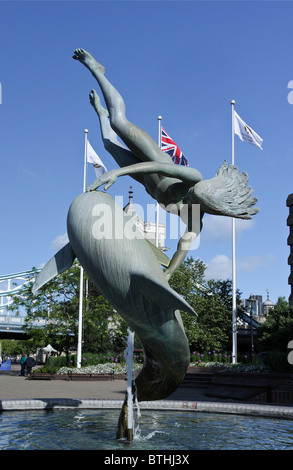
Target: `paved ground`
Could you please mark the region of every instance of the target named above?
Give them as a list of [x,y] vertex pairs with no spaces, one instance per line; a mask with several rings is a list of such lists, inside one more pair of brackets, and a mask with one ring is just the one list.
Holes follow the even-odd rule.
[[[45,409],[60,406],[70,407],[74,406],[86,408],[98,408],[102,407],[113,408],[120,408],[125,396],[127,385],[126,380],[102,381],[77,381],[55,380],[29,380],[19,375],[19,367],[12,365],[12,371],[0,371],[0,410]],[[179,387],[174,393],[164,400],[140,403],[141,408],[182,410],[186,409],[209,412],[255,415],[293,419],[293,406],[262,405],[250,403],[240,403],[230,399],[226,400],[213,397],[206,397],[203,388],[189,388]]]
[[[125,380],[103,381],[77,381],[55,380],[27,380],[26,377],[19,376],[19,366],[12,365],[12,371],[0,371],[0,400],[15,400],[24,399],[55,398],[84,399],[92,399],[123,400],[126,392],[127,384]],[[168,398],[172,400],[197,401],[207,400],[202,389],[194,389],[180,388]],[[209,397],[208,401],[218,401],[218,399],[211,400]]]

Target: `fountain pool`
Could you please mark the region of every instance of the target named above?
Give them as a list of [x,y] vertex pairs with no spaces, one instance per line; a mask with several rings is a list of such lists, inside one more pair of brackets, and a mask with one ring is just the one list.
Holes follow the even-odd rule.
[[84,409],[52,409],[54,410],[5,411],[0,413],[0,450],[141,450],[178,450],[182,451],[195,450],[293,450],[293,421],[284,419],[191,411],[154,411],[144,410],[139,419],[135,418],[135,425],[140,428],[136,430],[134,441],[130,443],[115,438],[119,410],[100,409],[96,410]]

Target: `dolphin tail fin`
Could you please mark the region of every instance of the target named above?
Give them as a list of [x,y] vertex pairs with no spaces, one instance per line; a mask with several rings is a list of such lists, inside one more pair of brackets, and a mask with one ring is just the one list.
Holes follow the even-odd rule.
[[158,282],[154,279],[144,275],[140,274],[135,274],[136,281],[141,287],[144,292],[159,305],[163,308],[171,308],[174,312],[177,310],[182,310],[192,315],[197,317],[197,314],[191,306],[186,302],[184,298],[171,288],[167,283],[163,284]]
[[49,260],[38,275],[32,288],[32,292],[34,293],[44,285],[55,277],[68,269],[72,266],[73,262],[76,257],[71,247],[70,243],[68,243],[54,255],[54,257]]

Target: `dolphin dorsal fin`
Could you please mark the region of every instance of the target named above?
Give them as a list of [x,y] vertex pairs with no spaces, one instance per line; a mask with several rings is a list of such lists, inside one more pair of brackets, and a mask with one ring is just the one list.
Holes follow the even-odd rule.
[[73,262],[76,257],[69,242],[53,256],[46,264],[36,278],[35,282],[33,286],[32,291],[34,293],[44,285],[55,277],[68,269],[72,266]]
[[142,290],[155,302],[162,308],[171,308],[175,313],[175,310],[182,310],[192,315],[197,317],[197,314],[184,298],[171,288],[168,283],[157,282],[155,278],[151,278],[147,275],[143,273],[135,273],[133,275],[137,284],[140,285]]
[[168,267],[170,263],[170,259],[163,251],[158,248],[152,243],[149,240],[145,239],[155,255],[160,264],[165,267]]

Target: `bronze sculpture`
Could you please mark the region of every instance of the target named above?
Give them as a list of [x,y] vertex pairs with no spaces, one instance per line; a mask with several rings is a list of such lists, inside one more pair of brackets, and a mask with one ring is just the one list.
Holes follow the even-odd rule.
[[[113,156],[120,167],[101,176],[82,194],[73,201],[69,210],[67,224],[69,243],[50,260],[37,277],[33,290],[35,291],[55,276],[69,268],[76,257],[91,279],[101,292],[128,323],[141,341],[145,358],[143,369],[135,380],[138,401],[163,399],[175,391],[184,378],[189,362],[189,349],[179,309],[196,315],[192,308],[168,285],[168,279],[183,261],[193,241],[201,229],[201,220],[205,212],[215,214],[248,219],[259,211],[254,206],[256,199],[251,197],[252,190],[247,185],[248,177],[246,173],[239,174],[237,168],[224,162],[214,178],[205,181],[198,170],[174,165],[170,157],[163,152],[149,135],[126,119],[123,98],[105,77],[105,70],[87,51],[76,49],[73,56],[89,69],[100,85],[108,110],[104,109],[96,92],[92,90],[90,100],[99,117],[105,147]],[[177,250],[171,261],[139,234],[134,222],[122,210],[107,193],[94,190],[106,183],[106,190],[118,176],[130,175],[143,185],[146,191],[168,211],[177,213],[186,223],[186,231],[179,241]],[[122,437],[126,435],[126,398],[122,409],[117,436]],[[192,208],[194,204],[200,204],[200,220],[194,220]],[[117,135],[121,138],[127,147],[119,143]],[[164,273],[161,265],[168,269]],[[119,218],[120,224],[115,223]]]
[[[100,119],[103,140],[106,148],[115,159],[121,169],[110,171],[96,180],[87,190],[94,190],[107,182],[106,189],[121,175],[130,175],[136,179],[144,186],[145,190],[167,210],[174,212],[181,216],[186,224],[186,231],[179,241],[177,250],[173,257],[169,266],[165,273],[168,279],[180,265],[186,256],[189,249],[202,227],[201,221],[193,220],[191,207],[195,204],[200,204],[202,217],[204,213],[223,215],[245,219],[249,219],[259,211],[253,207],[257,201],[256,197],[251,198],[252,190],[247,184],[249,176],[245,173],[239,174],[237,168],[224,162],[214,178],[207,180],[203,180],[201,173],[193,168],[174,165],[170,156],[163,152],[152,138],[146,132],[127,120],[123,98],[105,76],[105,68],[100,64],[87,52],[82,49],[75,49],[73,58],[79,61],[87,67],[99,84],[105,100],[108,112],[101,106],[99,98],[94,89],[90,94],[90,100]],[[118,135],[128,148],[123,147],[117,140]],[[190,211],[185,211],[181,214],[182,206],[188,206]]]

